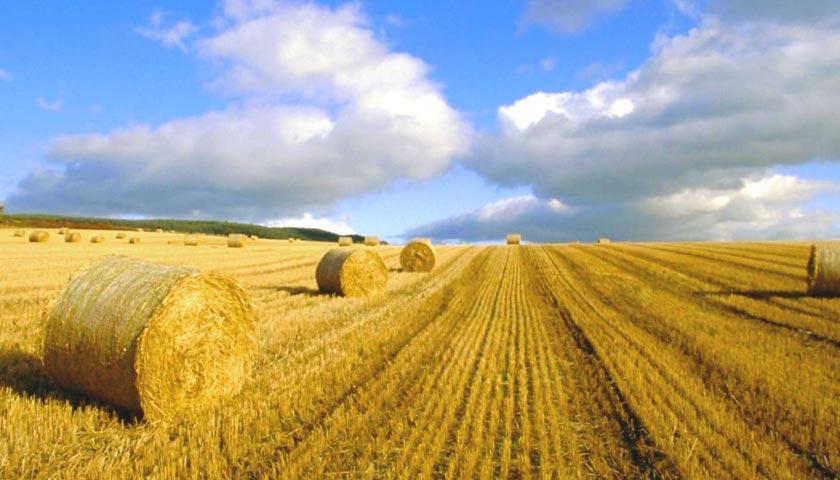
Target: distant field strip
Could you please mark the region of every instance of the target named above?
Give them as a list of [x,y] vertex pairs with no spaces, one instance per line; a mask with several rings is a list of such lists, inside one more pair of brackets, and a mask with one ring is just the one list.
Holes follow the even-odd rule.
[[[0,229],[0,478],[592,478],[836,478],[840,463],[840,300],[804,296],[808,245],[787,243],[724,243],[497,246],[438,246],[436,269],[428,274],[399,271],[399,247],[370,247],[381,255],[391,272],[385,293],[354,299],[319,295],[313,275],[317,262],[333,244],[258,240],[241,249],[227,249],[223,237],[205,237],[197,248],[165,244],[181,235],[145,232],[139,245],[129,245],[108,232],[106,244],[89,244],[90,231],[79,244],[60,243],[57,235],[47,244],[31,244]],[[105,254],[122,254],[229,274],[241,281],[257,309],[259,352],[253,377],[228,405],[168,424],[126,420],[108,406],[56,390],[41,369],[42,312],[76,269]]]

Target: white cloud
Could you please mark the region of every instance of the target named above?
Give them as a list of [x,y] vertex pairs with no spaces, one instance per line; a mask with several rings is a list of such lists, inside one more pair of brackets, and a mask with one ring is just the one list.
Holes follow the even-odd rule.
[[477,210],[418,227],[408,232],[406,236],[429,236],[441,240],[489,241],[502,239],[505,233],[511,231],[523,232],[526,239],[539,242],[589,241],[601,236],[624,240],[727,240],[750,239],[804,239],[833,238],[840,234],[840,212],[809,207],[808,203],[817,192],[838,193],[840,185],[828,183],[803,180],[794,176],[776,174],[742,180],[739,187],[727,190],[695,189],[629,203],[571,208],[554,199],[543,201],[532,195],[516,197],[489,204]]
[[338,200],[385,188],[398,179],[425,179],[449,169],[455,156],[467,152],[470,128],[446,102],[438,85],[428,78],[428,68],[419,58],[389,50],[373,33],[363,12],[354,4],[334,8],[261,1],[227,2],[220,32],[194,42],[199,55],[221,67],[213,88],[237,96],[228,108],[191,117],[174,119],[161,125],[137,125],[102,134],[62,136],[54,141],[49,156],[60,168],[48,175],[38,174],[24,182],[9,202],[46,210],[66,209],[68,204],[87,211],[111,210],[150,215],[213,215],[260,221],[279,213],[292,216],[323,208]]
[[296,218],[283,218],[266,222],[265,225],[271,227],[287,227],[310,228],[320,229],[343,235],[356,234],[355,230],[343,220],[334,220],[327,218],[317,218],[309,213],[305,213],[301,216]]
[[55,112],[61,111],[63,108],[63,100],[57,99],[53,101],[49,101],[40,97],[36,99],[36,105],[43,110]]
[[137,34],[160,43],[165,46],[170,48],[175,47],[183,51],[187,50],[185,40],[197,32],[198,28],[190,22],[186,21],[179,21],[169,25],[165,25],[165,16],[163,12],[156,10],[150,16],[148,25],[144,27],[138,27],[134,29]]
[[526,9],[522,22],[542,25],[561,33],[571,33],[581,31],[603,16],[617,13],[628,4],[631,0],[529,0]]
[[0,69],[0,81],[2,81],[6,82],[11,81],[12,77],[10,73],[6,70],[4,69]]

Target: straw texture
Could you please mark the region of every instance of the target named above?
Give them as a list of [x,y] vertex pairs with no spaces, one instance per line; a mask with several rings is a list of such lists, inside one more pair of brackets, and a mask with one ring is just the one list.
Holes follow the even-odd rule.
[[387,282],[388,270],[379,255],[369,250],[336,248],[328,251],[320,261],[316,270],[316,278],[320,292],[331,293],[351,297],[368,295],[383,290]]
[[184,245],[187,246],[198,246],[199,242],[198,237],[194,235],[185,235],[184,240]]
[[246,236],[239,234],[232,234],[228,236],[227,246],[230,248],[244,248],[246,243]]
[[91,243],[104,243],[105,241],[105,237],[100,235],[96,236],[91,237]]
[[366,236],[364,239],[364,245],[369,246],[377,246],[381,243],[380,242],[379,238],[376,236]]
[[48,232],[41,230],[37,230],[30,233],[29,242],[36,243],[44,243],[49,241],[50,236]]
[[69,390],[85,394],[153,420],[171,418],[237,393],[250,373],[255,349],[253,309],[244,291],[234,280],[224,276],[177,267],[159,265],[125,257],[110,257],[84,269],[73,278],[48,311],[43,360],[46,371],[57,384]]
[[611,242],[612,241],[608,238],[604,237],[597,239],[597,244],[610,244]]
[[522,239],[522,235],[517,233],[509,233],[506,237],[506,243],[509,245],[518,245],[520,244]]
[[78,243],[80,242],[82,238],[80,233],[76,232],[67,232],[65,235],[65,242],[68,243]]
[[840,296],[840,247],[836,246],[818,245],[812,245],[807,270],[808,294],[815,296]]
[[415,239],[408,243],[402,250],[400,254],[400,263],[403,270],[410,272],[428,272],[434,269],[436,261],[436,253],[430,239]]

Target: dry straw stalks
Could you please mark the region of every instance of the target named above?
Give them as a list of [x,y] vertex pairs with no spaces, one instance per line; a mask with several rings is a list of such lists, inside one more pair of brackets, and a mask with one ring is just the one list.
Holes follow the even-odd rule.
[[91,265],[77,273],[47,311],[43,361],[46,371],[57,384],[69,390],[85,394],[153,420],[170,418],[190,410],[215,403],[238,392],[251,371],[255,345],[253,308],[245,293],[235,280],[225,276],[178,267],[159,265],[125,257],[110,257]]
[[840,247],[836,246],[820,245],[812,245],[810,256],[807,267],[808,294],[816,296],[840,296]]
[[316,270],[316,279],[320,292],[331,293],[349,297],[364,296],[383,290],[387,282],[388,270],[380,256],[372,251],[359,249],[343,249],[338,248],[328,251],[320,261]]
[[434,248],[430,239],[414,239],[406,245],[402,250],[400,254],[400,263],[403,270],[410,272],[428,272],[434,269],[436,261],[436,253]]

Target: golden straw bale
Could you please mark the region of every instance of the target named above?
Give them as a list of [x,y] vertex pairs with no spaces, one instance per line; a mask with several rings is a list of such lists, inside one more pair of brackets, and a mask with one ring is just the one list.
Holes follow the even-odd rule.
[[129,244],[139,244],[140,242],[140,238],[138,237],[131,237],[129,240]]
[[181,243],[177,240],[168,240],[167,243],[167,245],[177,245]]
[[164,230],[162,229],[156,229],[155,232],[158,233],[164,233]]
[[98,236],[93,236],[91,239],[91,243],[104,243],[105,241],[105,237],[101,235],[96,235]]
[[808,295],[816,296],[840,296],[840,246],[818,245],[812,245],[810,256],[807,266]]
[[142,228],[136,228],[136,230],[135,228],[136,232],[144,232],[144,229]]
[[434,268],[436,261],[436,255],[434,247],[429,239],[415,239],[408,243],[402,250],[400,254],[400,263],[403,270],[410,272],[429,272]]
[[252,235],[248,238],[251,240],[255,240],[253,241],[259,240],[259,237],[256,235]]
[[13,235],[15,237],[25,237],[26,233],[26,231],[24,230],[16,230]]
[[328,251],[320,261],[316,270],[316,279],[320,292],[331,293],[350,297],[357,296],[364,296],[384,289],[388,276],[388,269],[378,254],[368,250],[336,248]]
[[353,245],[353,238],[349,236],[341,236],[338,238],[338,242],[339,246],[349,246]]
[[66,235],[66,234],[69,230],[69,229],[65,227],[61,227],[58,232],[60,236],[61,235]]
[[246,294],[236,281],[226,276],[179,267],[160,265],[126,257],[113,256],[88,266],[75,275],[47,312],[43,359],[45,370],[59,386],[109,403],[152,420],[172,418],[200,407],[212,405],[237,393],[250,375],[255,348],[253,308]]
[[228,236],[227,246],[230,248],[244,248],[246,243],[246,236],[239,234],[232,234]]
[[116,239],[125,239],[126,237],[126,233],[122,232],[120,232],[116,234]]
[[185,235],[184,238],[184,245],[187,246],[197,246],[199,245],[199,241],[198,236],[194,235]]
[[295,238],[293,237],[289,237],[287,241],[289,242],[287,243],[293,243],[295,242]]
[[597,244],[603,245],[606,244],[610,244],[611,242],[612,241],[608,238],[604,237],[597,239]]
[[364,245],[369,246],[378,246],[380,243],[380,239],[376,236],[366,236],[364,239]]
[[50,236],[47,231],[39,230],[31,232],[29,238],[29,242],[34,243],[44,243],[49,241]]
[[518,245],[521,243],[522,239],[522,235],[517,233],[509,233],[506,237],[506,243],[509,245]]
[[81,234],[77,232],[67,232],[65,235],[65,242],[68,243],[79,243],[81,240]]

